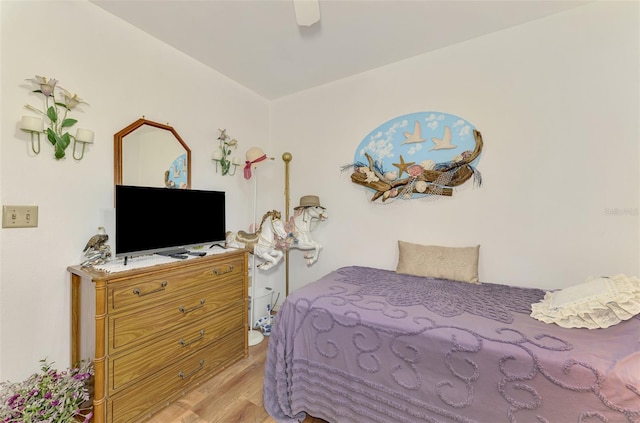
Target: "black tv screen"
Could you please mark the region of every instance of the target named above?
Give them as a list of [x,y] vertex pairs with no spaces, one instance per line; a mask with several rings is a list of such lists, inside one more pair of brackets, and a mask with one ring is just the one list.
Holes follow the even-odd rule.
[[115,198],[115,249],[117,257],[123,257],[157,253],[173,253],[183,251],[189,247],[216,243],[224,240],[226,231],[225,216],[225,193],[220,191],[162,188],[120,185],[116,185]]

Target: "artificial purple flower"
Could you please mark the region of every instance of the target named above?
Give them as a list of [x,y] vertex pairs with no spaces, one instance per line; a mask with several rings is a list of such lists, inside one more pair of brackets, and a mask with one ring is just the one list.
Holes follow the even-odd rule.
[[[93,371],[92,364],[88,361],[80,368],[75,368],[59,372],[52,367],[46,360],[42,360],[41,372],[33,375],[23,382],[17,383],[0,382],[0,396],[4,406],[0,408],[0,423],[39,422],[60,422],[75,421],[74,416],[82,417],[88,423],[89,419],[81,413],[91,411],[80,408],[89,395],[84,382],[84,374],[92,375]],[[83,378],[77,378],[80,374]]]
[[19,393],[15,393],[8,401],[8,405],[13,405],[16,400],[16,399],[20,397],[20,395]]
[[40,91],[47,97],[51,96],[53,92],[58,81],[54,79],[49,79],[48,81],[46,77],[37,76],[37,74],[34,79],[30,79],[40,86]]

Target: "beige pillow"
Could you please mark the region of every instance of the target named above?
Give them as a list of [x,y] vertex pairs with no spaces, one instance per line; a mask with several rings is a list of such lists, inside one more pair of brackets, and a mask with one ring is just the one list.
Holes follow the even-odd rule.
[[471,247],[450,247],[422,245],[398,241],[399,253],[399,259],[396,272],[405,274],[454,280],[478,284],[479,282],[478,271],[479,245]]
[[546,323],[553,323],[566,328],[586,328],[590,329],[605,328],[629,319],[640,312],[640,279],[621,274],[610,277],[602,277],[588,278],[584,283],[553,292],[547,292],[543,300],[532,305],[532,317]]

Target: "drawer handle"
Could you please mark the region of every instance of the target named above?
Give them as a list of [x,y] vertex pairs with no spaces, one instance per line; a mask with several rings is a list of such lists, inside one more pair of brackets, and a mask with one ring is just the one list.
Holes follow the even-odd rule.
[[179,344],[183,346],[183,347],[187,346],[204,338],[205,331],[206,330],[202,329],[199,336],[187,342],[182,339],[179,340]]
[[196,306],[189,309],[187,309],[183,306],[180,306],[178,310],[185,314],[196,310],[203,307],[205,303],[205,299],[203,297],[200,301],[200,304]]
[[218,269],[213,269],[213,273],[218,276],[224,275],[224,274],[232,272],[234,268],[233,265],[228,265],[228,270],[224,271],[218,271]]
[[185,373],[182,371],[179,372],[178,375],[181,379],[185,379],[190,377],[192,376],[199,371],[203,369],[204,364],[205,360],[203,359],[201,359],[199,365],[199,367],[187,374],[183,374]]
[[163,281],[160,288],[144,293],[141,293],[140,288],[135,288],[132,292],[140,297],[141,297],[155,293],[159,292],[164,291],[167,285],[167,281]]

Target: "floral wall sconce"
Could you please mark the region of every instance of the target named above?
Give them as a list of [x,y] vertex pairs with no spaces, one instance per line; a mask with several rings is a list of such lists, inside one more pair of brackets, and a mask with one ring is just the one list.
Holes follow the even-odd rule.
[[[87,129],[77,128],[76,134],[74,138],[73,153],[73,159],[80,161],[84,156],[85,148],[86,144],[92,144],[94,139],[94,135],[93,131]],[[76,156],[76,144],[81,142],[82,146],[81,152],[79,157]]]
[[218,138],[219,144],[218,150],[213,153],[213,159],[216,163],[216,172],[218,172],[218,164],[220,164],[221,174],[231,176],[235,175],[237,168],[240,164],[240,161],[238,157],[234,157],[230,160],[227,158],[230,156],[232,148],[237,148],[238,141],[226,134],[226,129],[219,129],[220,133]]
[[32,150],[36,155],[40,153],[40,134],[44,132],[44,121],[40,118],[29,116],[23,116],[21,122],[21,129],[26,132],[30,132],[31,136],[31,144]]
[[[67,117],[68,113],[80,103],[86,103],[75,94],[72,94],[62,87],[57,86],[57,80],[38,76],[34,78],[26,80],[34,83],[39,87],[32,92],[41,94],[44,98],[44,111],[28,104],[24,106],[30,110],[37,113],[40,117],[23,116],[20,125],[20,129],[31,134],[31,148],[36,155],[40,153],[40,134],[45,133],[48,140],[54,148],[54,155],[57,161],[66,156],[66,149],[73,139],[72,155],[75,160],[83,160],[86,144],[93,143],[94,134],[91,130],[78,128],[74,137],[67,130],[76,124],[78,120]],[[76,153],[76,143],[82,144],[80,153]],[[45,131],[45,118],[49,122]]]

